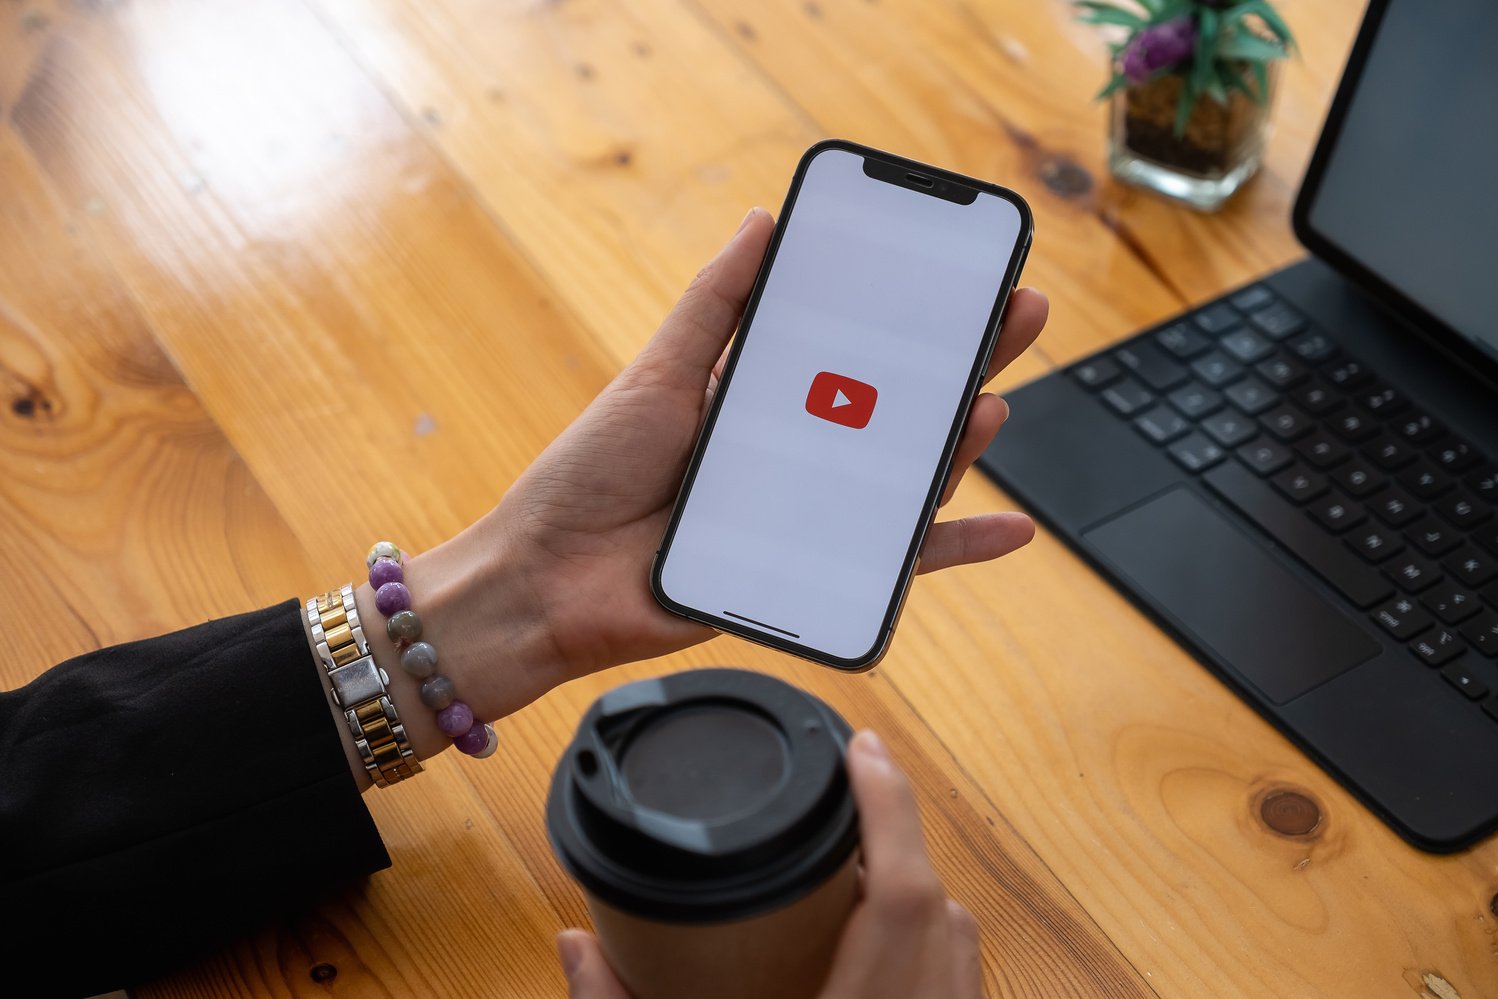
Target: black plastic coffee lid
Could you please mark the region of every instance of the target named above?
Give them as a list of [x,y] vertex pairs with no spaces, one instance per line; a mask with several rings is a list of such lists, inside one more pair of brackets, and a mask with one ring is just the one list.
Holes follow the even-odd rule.
[[624,685],[604,695],[590,707],[555,771],[547,806],[548,831],[558,859],[590,894],[623,911],[666,921],[708,922],[738,919],[783,906],[820,885],[848,860],[858,841],[857,817],[842,756],[852,729],[821,700],[773,677],[735,669],[702,669]]

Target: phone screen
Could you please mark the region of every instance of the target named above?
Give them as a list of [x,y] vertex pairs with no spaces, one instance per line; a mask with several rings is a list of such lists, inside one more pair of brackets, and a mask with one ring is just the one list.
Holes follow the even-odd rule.
[[727,630],[762,635],[840,660],[859,661],[876,653],[907,582],[906,564],[968,389],[1027,221],[1015,203],[982,189],[967,205],[866,174],[864,155],[836,147],[819,151],[806,166],[757,303],[740,332],[741,341],[697,468],[688,483],[659,568],[658,590],[667,600],[735,626]]

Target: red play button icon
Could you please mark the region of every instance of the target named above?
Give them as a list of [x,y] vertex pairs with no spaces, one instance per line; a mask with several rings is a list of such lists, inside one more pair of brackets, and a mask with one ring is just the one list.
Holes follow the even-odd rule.
[[805,402],[806,411],[816,417],[854,429],[865,428],[872,417],[878,393],[874,386],[839,374],[824,371],[815,375]]

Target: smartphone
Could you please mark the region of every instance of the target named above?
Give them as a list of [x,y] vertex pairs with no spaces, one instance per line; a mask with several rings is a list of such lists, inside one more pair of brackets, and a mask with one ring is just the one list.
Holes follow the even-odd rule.
[[955,449],[995,344],[1004,311],[1032,239],[1031,213],[1023,198],[1004,188],[838,139],[813,145],[798,165],[652,568],[651,584],[658,602],[678,615],[842,671],[871,669],[887,650],[927,532],[949,476]]

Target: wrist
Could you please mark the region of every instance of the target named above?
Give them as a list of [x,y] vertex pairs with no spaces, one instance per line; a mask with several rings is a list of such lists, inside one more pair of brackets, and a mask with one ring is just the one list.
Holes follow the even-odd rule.
[[[529,583],[529,568],[517,547],[485,536],[477,525],[443,545],[406,560],[404,576],[412,607],[422,622],[422,639],[437,649],[437,672],[453,681],[457,699],[469,704],[476,719],[491,721],[516,711],[561,682],[564,675],[538,599]],[[427,759],[452,745],[452,740],[438,729],[435,712],[420,700],[421,680],[406,673],[375,604],[373,589],[366,582],[356,589],[356,599],[372,654],[389,678],[391,695],[418,758]]]

